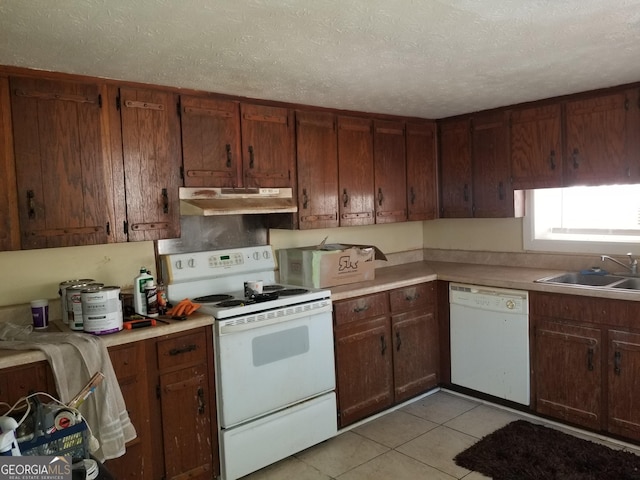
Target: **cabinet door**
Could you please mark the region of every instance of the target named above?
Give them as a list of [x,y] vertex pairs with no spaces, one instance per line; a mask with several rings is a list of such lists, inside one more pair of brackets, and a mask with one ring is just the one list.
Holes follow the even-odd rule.
[[43,361],[41,362],[8,368],[0,371],[0,398],[2,401],[12,405],[21,398],[36,392],[45,392],[57,397],[56,392],[55,383],[51,369],[47,362]]
[[475,117],[473,123],[472,150],[473,180],[473,216],[481,218],[510,217],[514,215],[513,190],[511,184],[509,149],[509,133],[507,115],[504,111],[499,113]]
[[518,110],[511,112],[510,127],[511,153],[511,170],[514,189],[530,189],[562,186],[562,170],[563,164],[561,131],[562,127],[562,110],[560,104],[549,105]]
[[408,220],[413,221],[429,220],[437,217],[437,152],[436,123],[420,124],[407,123],[406,128],[406,168]]
[[151,454],[151,439],[148,394],[148,381],[143,342],[135,342],[109,348],[109,354],[127,409],[131,421],[136,430],[137,437],[126,445],[126,452],[123,456],[110,460],[106,463],[107,469],[118,479],[144,479],[153,477],[153,464]]
[[297,181],[299,224],[299,229],[326,228],[338,227],[338,169],[336,120],[334,115],[329,113],[297,111],[296,115]]
[[565,185],[597,185],[612,182],[623,182],[628,183],[637,177],[632,175],[632,166],[630,162],[630,153],[627,148],[627,142],[632,141],[637,132],[629,135],[627,130],[632,92],[621,92],[566,103],[566,130]]
[[388,316],[381,316],[336,327],[335,336],[335,347],[338,395],[339,425],[343,427],[388,407],[393,404],[393,377],[391,333]]
[[18,216],[18,194],[16,188],[15,165],[12,132],[9,80],[5,77],[0,77],[0,251],[15,250],[20,249],[20,236]]
[[640,410],[637,404],[637,400],[640,396],[640,385],[638,381],[638,372],[640,372],[640,334],[610,330],[608,334],[608,409],[609,413],[608,420],[608,432],[636,440],[640,440]]
[[468,218],[473,217],[472,204],[472,174],[471,151],[471,132],[469,119],[449,122],[440,123],[440,191],[441,201],[440,216],[444,218],[453,218],[457,217]]
[[112,191],[106,136],[106,116],[102,108],[101,90],[98,85],[15,77],[10,79],[20,223],[23,249],[99,244],[108,243],[111,218]]
[[214,475],[211,439],[211,415],[216,413],[210,409],[209,398],[209,385],[206,365],[200,365],[160,375],[160,390],[163,428],[165,473],[166,479],[211,479]]
[[589,428],[600,429],[602,425],[601,411],[602,373],[602,346],[600,330],[586,327],[552,322],[535,318],[535,325],[536,358],[535,362],[536,400],[538,412]]
[[376,223],[383,223],[402,222],[407,220],[406,173],[405,131],[403,122],[387,121],[374,121],[374,174]]
[[166,91],[127,88],[120,88],[119,102],[122,124],[122,140],[124,164],[128,239],[132,241],[153,240],[179,237],[180,232],[178,188],[181,184],[180,173],[180,128],[177,110],[177,95]]
[[184,181],[186,187],[235,187],[242,186],[242,162],[240,142],[240,119],[238,103],[233,101],[191,96],[181,96],[181,122]]
[[284,108],[245,104],[241,104],[241,118],[244,182],[245,187],[293,187],[295,176],[294,137],[294,130],[289,110]]
[[361,118],[338,117],[338,145],[340,226],[370,225],[375,223],[374,210],[374,174],[372,120]]

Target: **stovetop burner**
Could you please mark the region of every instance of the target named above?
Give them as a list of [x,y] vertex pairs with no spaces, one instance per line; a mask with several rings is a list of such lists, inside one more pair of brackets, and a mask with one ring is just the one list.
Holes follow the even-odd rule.
[[[248,303],[250,303],[250,301],[241,300],[237,299],[228,299],[230,300],[225,300],[216,304],[216,306],[221,307],[227,307],[242,306]],[[228,296],[231,298],[233,297]]]
[[210,294],[212,295],[207,295],[194,298],[193,301],[197,303],[210,303],[221,302],[221,301],[233,299],[233,295],[223,294]]
[[284,288],[283,286],[284,289],[277,292],[279,296],[290,296],[303,294],[308,292],[309,290],[308,289],[300,288]]
[[263,288],[263,292],[271,292],[278,291],[278,292],[283,290],[286,288],[282,285],[276,284],[270,284],[268,285],[264,285]]

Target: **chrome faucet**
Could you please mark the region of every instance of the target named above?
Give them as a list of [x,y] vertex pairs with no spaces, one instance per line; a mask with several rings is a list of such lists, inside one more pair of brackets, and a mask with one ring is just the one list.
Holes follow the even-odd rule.
[[607,255],[601,255],[601,261],[603,262],[608,259],[620,265],[629,270],[632,275],[638,275],[638,260],[630,253],[626,254],[629,258],[630,263],[628,265],[623,263],[618,260]]

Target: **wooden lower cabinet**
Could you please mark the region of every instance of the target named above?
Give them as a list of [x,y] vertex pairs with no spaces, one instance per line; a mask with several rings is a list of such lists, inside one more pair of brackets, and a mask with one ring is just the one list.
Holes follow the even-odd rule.
[[[138,436],[126,445],[126,453],[122,456],[105,462],[105,466],[116,479],[211,479],[219,476],[219,462],[213,368],[213,342],[211,326],[207,326],[165,336],[109,347],[109,352],[131,421]],[[18,399],[31,393],[44,392],[57,396],[53,374],[48,362],[42,361],[0,370],[0,400],[13,404]]]
[[602,344],[601,333],[599,329],[547,321],[540,321],[536,327],[536,342],[535,349],[537,353],[535,366],[537,391],[536,402],[538,412],[593,429],[600,429],[602,425],[601,411],[602,407],[601,389],[602,369]]
[[438,329],[435,317],[435,283],[428,283],[387,292],[383,292],[334,303],[334,324],[339,420],[340,427],[344,427],[436,386],[439,380],[438,370],[439,366]]
[[635,441],[640,441],[640,410],[636,401],[640,396],[640,331],[637,324],[640,317],[640,302],[536,292],[530,292],[531,321],[533,326],[533,389],[535,401],[534,407],[537,412],[570,423]]
[[640,332],[634,333],[616,330],[608,330],[608,358],[607,362],[608,374],[608,432],[618,435],[640,441],[640,409],[638,402],[640,395],[640,384],[638,380],[640,375]]

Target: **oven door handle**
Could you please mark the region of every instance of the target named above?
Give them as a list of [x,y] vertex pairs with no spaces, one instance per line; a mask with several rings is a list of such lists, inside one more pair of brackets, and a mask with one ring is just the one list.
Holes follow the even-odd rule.
[[[325,312],[332,312],[332,303],[330,299],[306,305],[302,305],[301,310],[282,316],[275,316],[271,318],[259,318],[269,314],[269,312],[264,312],[246,315],[231,319],[220,320],[215,322],[216,331],[218,335],[226,335],[266,326],[289,322],[297,319],[316,315]],[[286,308],[295,308],[296,306]]]

